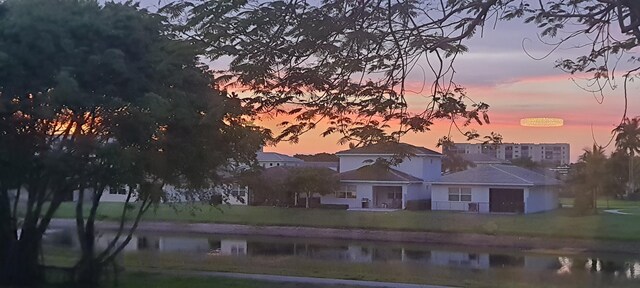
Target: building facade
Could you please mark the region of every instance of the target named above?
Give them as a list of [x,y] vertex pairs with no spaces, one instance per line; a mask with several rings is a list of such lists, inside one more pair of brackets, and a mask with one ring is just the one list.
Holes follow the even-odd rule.
[[[402,143],[390,143],[386,144],[379,144],[346,150],[336,153],[340,161],[339,165],[341,188],[334,195],[322,195],[321,204],[333,204],[348,205],[350,209],[361,208],[372,208],[405,209],[407,201],[418,200],[427,200],[431,198],[431,183],[439,178],[441,174],[441,153],[425,148]],[[400,151],[411,155],[403,157],[401,162],[389,167],[378,166],[373,163],[380,159],[391,160]]]
[[541,143],[537,144],[529,143],[504,143],[496,145],[491,144],[455,143],[453,152],[460,154],[483,154],[505,160],[510,160],[524,158],[528,158],[535,162],[556,165],[558,166],[570,164],[570,145],[567,143]]

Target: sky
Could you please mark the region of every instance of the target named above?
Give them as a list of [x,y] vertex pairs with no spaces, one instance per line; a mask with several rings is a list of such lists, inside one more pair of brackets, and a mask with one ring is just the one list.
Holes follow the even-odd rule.
[[[571,160],[576,161],[584,148],[591,147],[594,141],[600,145],[606,145],[612,137],[611,131],[619,123],[624,111],[624,97],[621,74],[615,79],[616,89],[605,89],[602,95],[587,92],[580,87],[587,85],[584,75],[572,76],[554,67],[557,60],[583,55],[584,50],[573,46],[586,42],[584,38],[565,44],[542,60],[534,60],[531,56],[541,58],[553,49],[539,41],[536,34],[539,30],[534,25],[524,24],[519,20],[509,22],[499,22],[493,27],[488,27],[467,42],[469,52],[457,58],[455,65],[456,70],[455,81],[466,88],[468,94],[473,100],[488,103],[491,125],[469,126],[483,134],[494,132],[502,134],[504,142],[529,143],[569,143],[571,147]],[[265,147],[265,151],[273,151],[286,154],[332,152],[348,149],[337,144],[338,136],[321,137],[320,133],[324,130],[320,128],[303,135],[298,143],[280,143],[276,146]],[[434,149],[438,139],[449,134],[449,123],[436,123],[429,132],[405,135],[401,141]],[[553,128],[541,128],[523,127],[519,125],[520,119],[527,117],[552,117],[564,119],[565,126]],[[640,116],[639,83],[631,83],[628,87],[629,100],[627,116]],[[423,96],[409,92],[407,99],[411,109],[419,110],[426,103]],[[409,76],[409,86],[419,90],[425,78],[420,68]],[[279,119],[263,119],[259,123],[277,132]],[[455,141],[464,142],[465,137],[453,131],[450,135]],[[157,4],[159,0],[147,0],[142,2],[143,7]],[[619,65],[622,69],[627,64],[623,61]],[[606,150],[611,151],[615,145],[611,144]]]

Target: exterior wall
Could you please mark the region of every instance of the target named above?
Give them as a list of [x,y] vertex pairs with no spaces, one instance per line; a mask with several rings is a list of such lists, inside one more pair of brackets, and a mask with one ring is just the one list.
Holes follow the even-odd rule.
[[[397,186],[402,187],[403,198],[402,207],[404,210],[407,200],[412,200],[431,199],[431,189],[430,185],[422,184],[418,183],[406,184],[360,183],[353,183],[345,182],[342,184],[356,185],[356,198],[347,199],[343,198],[336,198],[335,194],[325,195],[321,196],[321,204],[330,204],[349,205],[349,208],[361,208],[362,206],[363,199],[367,199],[369,202],[370,208],[375,208],[374,205],[373,186]],[[382,197],[386,197],[384,194]]]
[[[373,155],[339,155],[340,161],[340,171],[343,172],[354,170],[364,166],[369,165],[374,161],[379,158],[391,159],[391,156]],[[404,159],[404,161],[397,166],[394,166],[394,168],[400,171],[411,175],[419,178],[423,178],[423,170],[422,157],[415,156],[409,159]]]
[[302,162],[284,161],[259,161],[259,166],[266,168],[281,166],[293,167],[297,167],[302,165]]
[[335,194],[325,195],[321,196],[321,204],[344,204],[349,205],[349,208],[362,208],[362,199],[365,198],[369,200],[372,206],[373,200],[373,185],[365,183],[346,183],[346,182],[342,184],[356,185],[356,198],[352,198],[348,199],[335,197]]
[[[510,186],[487,186],[455,185],[450,185],[434,184],[432,187],[432,210],[469,211],[468,203],[479,203],[479,213],[489,213],[489,194],[490,188],[503,188],[524,189],[525,214],[557,209],[558,205],[558,194],[550,186],[538,186],[529,188],[525,187]],[[448,201],[448,187],[466,187],[471,188],[471,194],[472,198],[470,202]]]
[[473,254],[465,252],[443,251],[431,251],[431,258],[430,260],[431,264],[442,266],[453,266],[469,268],[480,269],[485,269],[489,268],[490,264],[489,259],[489,254]]
[[223,239],[220,242],[220,254],[225,255],[246,255],[247,253],[247,241],[245,240]]
[[422,200],[431,199],[431,186],[428,184],[409,184],[408,186],[407,184],[406,194],[405,194],[403,199],[406,201],[411,200]]
[[[414,156],[410,158],[405,158],[403,162],[393,168],[418,178],[426,180],[434,180],[441,175],[440,157],[434,157]],[[340,172],[344,172],[354,170],[364,166],[369,165],[378,158],[390,159],[390,156],[374,155],[358,156],[360,155],[339,155],[340,159]],[[368,163],[364,161],[369,161]]]
[[547,186],[536,186],[529,189],[529,193],[525,195],[525,213],[532,213],[545,211],[552,210],[558,208],[559,203],[558,198],[558,193],[554,191],[553,187]]
[[434,181],[440,178],[442,174],[442,170],[441,157],[431,156],[425,156],[423,162],[423,177],[420,177],[425,181]]
[[[431,200],[432,210],[469,211],[469,203],[479,203],[479,213],[489,213],[489,187],[487,186],[454,185],[448,185],[432,184]],[[471,202],[453,201],[449,201],[448,194],[448,187],[458,187],[471,188]]]
[[210,248],[210,245],[207,239],[199,238],[184,238],[162,237],[159,241],[159,251],[171,251],[175,252],[186,251],[196,251],[209,252]]

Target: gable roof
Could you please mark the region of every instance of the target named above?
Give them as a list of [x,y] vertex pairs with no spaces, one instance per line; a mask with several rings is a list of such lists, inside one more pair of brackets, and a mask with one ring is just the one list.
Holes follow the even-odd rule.
[[490,165],[483,165],[463,171],[442,176],[439,180],[432,184],[465,184],[470,185],[474,184],[485,185],[507,185],[530,186],[558,185],[562,183],[554,178],[517,166],[500,164],[494,164]]
[[354,148],[337,152],[336,155],[352,155],[361,154],[384,155],[392,155],[396,153],[408,153],[416,155],[428,155],[441,156],[442,154],[433,150],[423,147],[413,145],[405,143],[389,142],[379,143],[366,146],[362,147]]
[[304,161],[303,160],[289,156],[287,155],[274,152],[257,152],[256,159],[257,157],[258,162],[296,162],[300,163]]
[[423,180],[419,178],[400,171],[396,170],[392,168],[382,167],[374,164],[364,166],[357,169],[345,172],[339,174],[339,179],[342,181],[365,181],[388,182],[423,182]]

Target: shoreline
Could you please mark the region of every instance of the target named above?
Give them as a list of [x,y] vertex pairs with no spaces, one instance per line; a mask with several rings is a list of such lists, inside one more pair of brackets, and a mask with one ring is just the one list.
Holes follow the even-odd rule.
[[[577,254],[589,252],[622,253],[629,253],[640,254],[640,242],[628,241],[536,237],[459,233],[376,230],[303,227],[285,226],[258,226],[234,224],[195,223],[142,221],[135,232],[160,233],[189,233],[214,235],[219,234],[227,234],[243,236],[266,236],[304,238],[315,238],[391,242],[400,242],[420,244],[443,245],[453,245],[488,248],[514,249],[547,254]],[[49,228],[75,228],[75,219],[52,219]],[[107,230],[117,230],[119,225],[116,221],[96,221],[96,228]],[[129,228],[129,223],[124,225]]]

